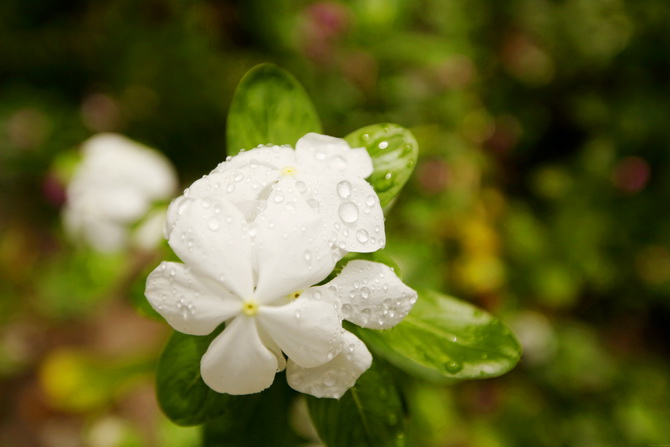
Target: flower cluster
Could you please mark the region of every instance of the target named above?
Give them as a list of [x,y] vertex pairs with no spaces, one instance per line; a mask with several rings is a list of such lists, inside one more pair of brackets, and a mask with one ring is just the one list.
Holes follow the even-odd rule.
[[262,146],[227,159],[208,175],[197,181],[169,206],[164,236],[183,263],[163,262],[149,275],[145,296],[175,330],[188,334],[205,336],[225,322],[225,329],[213,340],[201,361],[201,375],[207,385],[218,392],[232,394],[258,393],[271,385],[277,372],[286,369],[288,384],[298,391],[320,397],[339,398],[371,364],[371,356],[364,343],[342,327],[342,319],[372,329],[390,328],[402,320],[417,299],[416,293],[401,282],[391,268],[383,264],[361,260],[349,261],[334,279],[320,286],[347,252],[374,252],[385,245],[383,214],[377,195],[365,179],[373,171],[372,162],[365,149],[351,149],[344,140],[316,134],[308,134],[298,141],[295,150],[285,146]]
[[63,213],[63,223],[68,235],[101,252],[117,251],[131,243],[130,227],[143,221],[133,234],[135,243],[143,247],[148,247],[160,241],[160,231],[164,219],[160,213],[146,217],[153,203],[172,197],[177,187],[177,179],[172,165],[162,154],[118,134],[104,133],[93,136],[82,144],[82,159],[67,187],[67,199]]

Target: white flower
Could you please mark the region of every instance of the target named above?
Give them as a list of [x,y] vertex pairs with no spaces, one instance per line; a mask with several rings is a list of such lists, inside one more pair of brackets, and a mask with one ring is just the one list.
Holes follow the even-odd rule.
[[[310,206],[293,180],[284,176],[269,188],[265,208],[255,214],[252,220],[224,195],[209,194],[203,198],[197,194],[179,199],[171,214],[169,244],[184,263],[163,262],[147,279],[146,296],[154,308],[178,331],[194,335],[209,334],[225,321],[225,329],[213,340],[201,361],[201,375],[206,385],[219,392],[233,394],[257,393],[271,385],[276,372],[287,366],[284,354],[288,357],[288,383],[297,390],[321,397],[340,397],[371,364],[371,356],[364,344],[353,335],[342,329],[342,317],[365,327],[386,328],[396,324],[409,312],[417,294],[407,287],[385,265],[364,261],[351,261],[335,279],[326,285],[314,287],[328,275],[342,255],[333,238],[333,230],[326,216]],[[284,156],[284,150],[273,152]]]
[[[138,223],[149,211],[154,202],[167,199],[173,195],[177,185],[176,175],[169,161],[159,153],[117,134],[97,134],[82,144],[83,157],[67,188],[67,200],[63,213],[64,229],[74,238],[80,240],[101,252],[110,252],[118,250],[127,245],[131,225]],[[160,234],[145,227],[141,235],[142,239],[140,243],[146,246],[150,242],[159,240]]]
[[[285,200],[285,194],[296,190],[310,207],[317,211],[334,235],[336,245],[341,251],[360,252],[372,252],[384,247],[384,217],[377,195],[365,180],[373,171],[372,160],[364,148],[351,149],[344,140],[311,132],[298,141],[294,150],[287,146],[266,146],[243,152],[221,164],[208,175],[197,181],[185,193],[185,197],[207,198],[212,195],[231,201],[241,210],[248,220],[252,220],[258,211],[264,206],[270,195],[280,187],[284,192],[274,194],[272,199],[280,203]],[[180,201],[176,200],[170,207],[166,239],[171,231],[171,222],[177,220]]]

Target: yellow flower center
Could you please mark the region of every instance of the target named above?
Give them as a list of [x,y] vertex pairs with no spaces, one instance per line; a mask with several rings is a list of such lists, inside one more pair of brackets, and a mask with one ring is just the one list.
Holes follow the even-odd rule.
[[252,301],[246,301],[242,303],[242,311],[245,315],[250,316],[254,316],[258,311],[258,305],[256,302]]
[[295,167],[291,166],[286,166],[281,170],[281,174],[284,176],[292,176],[296,174],[297,173],[297,169]]

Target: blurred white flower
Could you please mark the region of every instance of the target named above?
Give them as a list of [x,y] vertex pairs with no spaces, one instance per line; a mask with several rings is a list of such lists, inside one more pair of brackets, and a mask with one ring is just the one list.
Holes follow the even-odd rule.
[[[345,140],[310,132],[297,142],[295,150],[287,146],[262,146],[239,154],[222,163],[208,175],[197,181],[185,192],[184,197],[206,198],[212,195],[233,202],[250,221],[263,208],[272,192],[272,200],[281,203],[286,200],[286,195],[296,190],[302,199],[322,217],[325,223],[333,232],[338,249],[351,252],[373,252],[385,246],[384,219],[378,197],[372,187],[364,179],[370,175],[373,169],[372,160],[364,148],[351,149]],[[176,200],[170,207],[166,236],[169,237],[171,222],[177,219],[180,201]]]
[[[63,213],[63,221],[66,232],[74,239],[82,242],[100,252],[112,252],[124,248],[130,241],[131,227],[143,221],[154,203],[172,198],[177,186],[176,174],[170,162],[160,153],[120,135],[105,133],[93,136],[82,144],[82,159],[67,187],[67,198]],[[160,240],[159,224],[152,220],[153,225],[144,225],[133,241],[144,247],[151,246]]]

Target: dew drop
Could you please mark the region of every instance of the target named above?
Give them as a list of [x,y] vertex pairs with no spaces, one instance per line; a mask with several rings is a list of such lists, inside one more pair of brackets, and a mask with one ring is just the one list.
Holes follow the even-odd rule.
[[366,204],[368,207],[372,207],[376,202],[377,200],[376,196],[372,195],[369,195],[366,200]]
[[310,262],[312,255],[310,251],[308,250],[307,249],[304,253],[304,257],[305,261]]
[[299,193],[301,193],[301,194],[306,192],[307,188],[305,183],[301,181],[297,181],[295,185]]
[[317,160],[321,161],[325,160],[326,156],[326,154],[325,152],[319,151],[320,152],[316,152],[315,157]]
[[369,236],[367,231],[364,229],[359,229],[356,233],[356,237],[359,242],[361,243],[365,243],[369,240]]
[[301,315],[301,314],[300,310],[296,310],[295,313],[295,317],[296,319],[300,319]]
[[367,287],[362,287],[360,291],[361,295],[362,298],[365,299],[369,298],[370,294],[370,289]]
[[386,149],[388,146],[388,142],[384,141],[378,144],[379,149]]
[[449,361],[444,363],[444,365],[443,365],[447,371],[453,374],[458,372],[462,370],[463,369],[463,365],[462,364],[452,360]]
[[338,171],[345,171],[348,165],[347,161],[342,157],[340,156],[336,156],[332,158],[331,158],[328,163],[329,168]]
[[345,202],[340,205],[338,212],[339,215],[342,220],[347,223],[352,223],[358,221],[359,212],[358,207],[352,202]]
[[229,184],[226,189],[226,190],[228,193],[232,193],[234,191],[235,187],[235,185],[233,184]]
[[387,180],[390,180],[392,176],[391,172],[389,172],[383,177]]
[[309,199],[308,202],[307,202],[310,207],[314,209],[318,209],[319,207],[319,203],[317,200],[313,199]]
[[211,218],[208,223],[208,228],[213,231],[215,231],[219,230],[220,226],[220,222],[219,219],[215,218]]
[[334,386],[337,382],[337,375],[334,370],[328,370],[324,375],[324,377],[323,382],[325,386],[330,387]]
[[240,182],[245,177],[240,173],[236,173],[234,177],[234,181],[236,182]]
[[206,209],[210,207],[211,206],[211,202],[209,198],[208,200],[207,198],[201,201],[201,207]]
[[284,200],[284,196],[282,194],[278,193],[274,196],[274,199],[273,199],[275,203],[280,203]]
[[351,304],[347,303],[346,303],[342,305],[342,315],[346,317],[351,316],[353,309]]
[[340,182],[337,185],[337,192],[340,197],[344,199],[346,199],[351,195],[352,187],[351,183],[345,180]]

